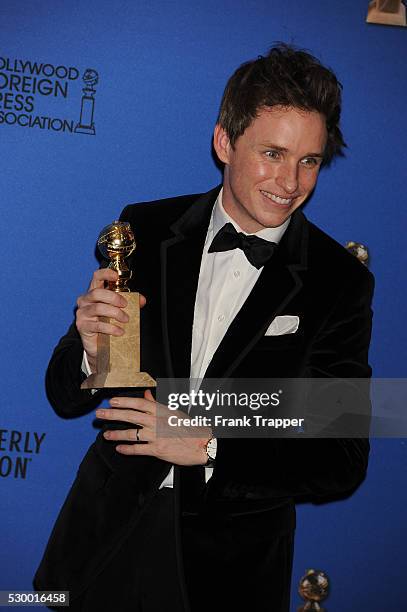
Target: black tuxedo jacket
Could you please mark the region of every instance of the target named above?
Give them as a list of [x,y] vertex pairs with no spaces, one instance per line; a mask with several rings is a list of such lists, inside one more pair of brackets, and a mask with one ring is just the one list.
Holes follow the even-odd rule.
[[[264,267],[254,288],[232,323],[208,366],[206,377],[217,378],[369,377],[368,352],[371,328],[372,275],[354,256],[315,226],[298,210],[294,214],[276,253]],[[147,303],[141,314],[142,360],[141,369],[155,377],[189,377],[194,305],[203,246],[213,205],[219,192],[218,188],[202,195],[191,195],[125,207],[121,217],[132,224],[137,241],[130,288],[147,296]],[[293,503],[305,495],[318,499],[351,491],[363,480],[366,471],[369,448],[367,439],[251,439],[221,438],[213,474],[199,501],[198,512],[225,517],[241,512],[251,517],[253,528],[264,529],[264,512],[257,511],[267,509],[267,523],[273,533],[282,533],[294,527]],[[171,466],[166,462],[150,457],[130,457],[119,455],[100,434],[80,465],[76,479],[56,523],[35,580],[36,587],[45,590],[69,589],[73,599],[90,584],[93,579],[120,549]],[[93,410],[104,394],[80,390],[83,345],[73,324],[55,349],[48,368],[46,382],[49,398],[57,413],[65,417],[73,417]],[[297,333],[280,336],[265,336],[265,332],[276,315],[297,315],[301,321]],[[175,487],[177,491],[181,473],[190,474],[192,468],[176,468]],[[230,530],[233,543],[233,524],[226,522]],[[183,510],[182,499],[177,506],[181,515]],[[267,556],[267,546],[261,555]]]

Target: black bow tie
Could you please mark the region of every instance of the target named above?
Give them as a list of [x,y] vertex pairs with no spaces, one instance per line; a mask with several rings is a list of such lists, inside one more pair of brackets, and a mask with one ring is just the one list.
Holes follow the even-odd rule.
[[246,235],[241,232],[237,232],[233,225],[229,222],[223,226],[214,238],[208,252],[215,252],[232,250],[239,247],[244,252],[247,259],[252,265],[259,269],[269,260],[277,248],[277,244],[263,239],[253,235]]

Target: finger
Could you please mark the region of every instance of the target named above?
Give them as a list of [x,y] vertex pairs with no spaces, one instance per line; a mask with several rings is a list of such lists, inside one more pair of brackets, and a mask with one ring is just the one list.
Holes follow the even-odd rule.
[[146,429],[142,428],[135,428],[137,429],[119,430],[109,430],[104,432],[103,435],[106,439],[114,441],[117,440],[121,441],[138,442],[148,442],[153,439],[150,431]]
[[144,393],[144,397],[146,400],[155,402],[155,399],[150,389],[146,389]]
[[127,305],[127,300],[121,294],[107,289],[100,288],[96,288],[91,290],[84,295],[79,296],[77,303],[79,308],[85,307],[92,303],[99,303],[110,304],[119,308],[125,308]]
[[96,416],[101,419],[119,421],[135,424],[139,424],[139,414],[136,410],[106,409],[97,409],[96,412]]
[[118,278],[118,273],[110,268],[103,268],[95,271],[93,275],[89,286],[89,290],[97,288],[103,288],[105,281],[111,281],[115,282]]
[[137,435],[138,429],[130,429],[128,430],[108,430],[103,433],[104,438],[110,440],[116,440],[136,442],[137,440]]
[[143,308],[145,305],[147,301],[146,297],[140,293],[139,296],[139,302],[140,308]]
[[[139,426],[142,428],[149,428],[151,431],[155,426],[155,420],[153,416],[137,411],[131,413],[135,415],[135,420],[134,424]],[[122,420],[117,417],[119,413],[119,409],[98,409],[95,414],[99,418],[109,420]]]
[[114,397],[110,400],[109,404],[115,408],[128,408],[136,411],[140,411],[149,414],[154,415],[156,411],[156,404],[154,401],[150,401],[142,398],[118,397]]
[[117,325],[113,325],[112,323],[107,323],[101,320],[87,320],[80,322],[78,320],[76,326],[79,332],[83,336],[89,335],[93,335],[97,333],[101,333],[114,336],[121,336],[125,333],[124,329]]
[[106,439],[114,441],[117,440],[128,441],[136,443],[149,443],[156,440],[154,433],[148,428],[144,427],[138,427],[134,429],[124,430],[108,430],[103,434]]
[[134,444],[130,445],[119,445],[115,447],[115,450],[121,454],[126,455],[145,455],[154,456],[154,449],[152,444]]
[[116,320],[122,323],[126,323],[129,321],[129,317],[127,313],[122,309],[112,305],[98,302],[96,303],[92,303],[81,308],[77,315],[79,319],[83,317],[89,319],[97,317],[102,317],[111,318]]

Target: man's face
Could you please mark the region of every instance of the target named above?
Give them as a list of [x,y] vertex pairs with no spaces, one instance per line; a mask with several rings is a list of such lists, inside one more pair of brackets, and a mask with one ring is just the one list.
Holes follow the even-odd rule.
[[224,178],[223,205],[226,211],[246,233],[254,233],[266,227],[278,227],[305,201],[312,191],[316,183],[327,138],[326,124],[324,116],[316,112],[308,112],[293,108],[274,107],[260,110],[256,118],[232,146],[226,133],[218,124],[215,128],[214,146],[219,159],[225,163]]

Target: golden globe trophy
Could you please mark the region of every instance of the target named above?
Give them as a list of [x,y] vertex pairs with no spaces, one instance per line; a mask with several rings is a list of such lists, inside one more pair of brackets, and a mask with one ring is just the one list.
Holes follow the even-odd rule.
[[[130,224],[126,222],[115,221],[103,229],[98,238],[97,245],[103,257],[110,260],[109,268],[114,269],[119,275],[117,282],[108,282],[108,288],[113,291],[126,293],[127,306],[123,309],[129,317],[129,321],[125,326],[125,333],[121,336],[115,336],[99,333],[97,347],[96,372],[90,375],[81,385],[82,389],[127,387],[156,387],[156,381],[148,374],[140,371],[140,318],[139,293],[131,291],[126,285],[133,274],[124,260],[135,250],[136,243]],[[109,319],[104,317],[103,322],[109,322]]]
[[348,241],[344,247],[362,263],[367,266],[369,265],[369,252],[367,247],[363,244],[353,241]]
[[327,612],[326,609],[321,607],[319,603],[327,597],[329,592],[329,581],[327,576],[323,571],[319,570],[309,569],[300,581],[298,591],[302,598],[306,601],[305,605],[298,608],[298,612]]

